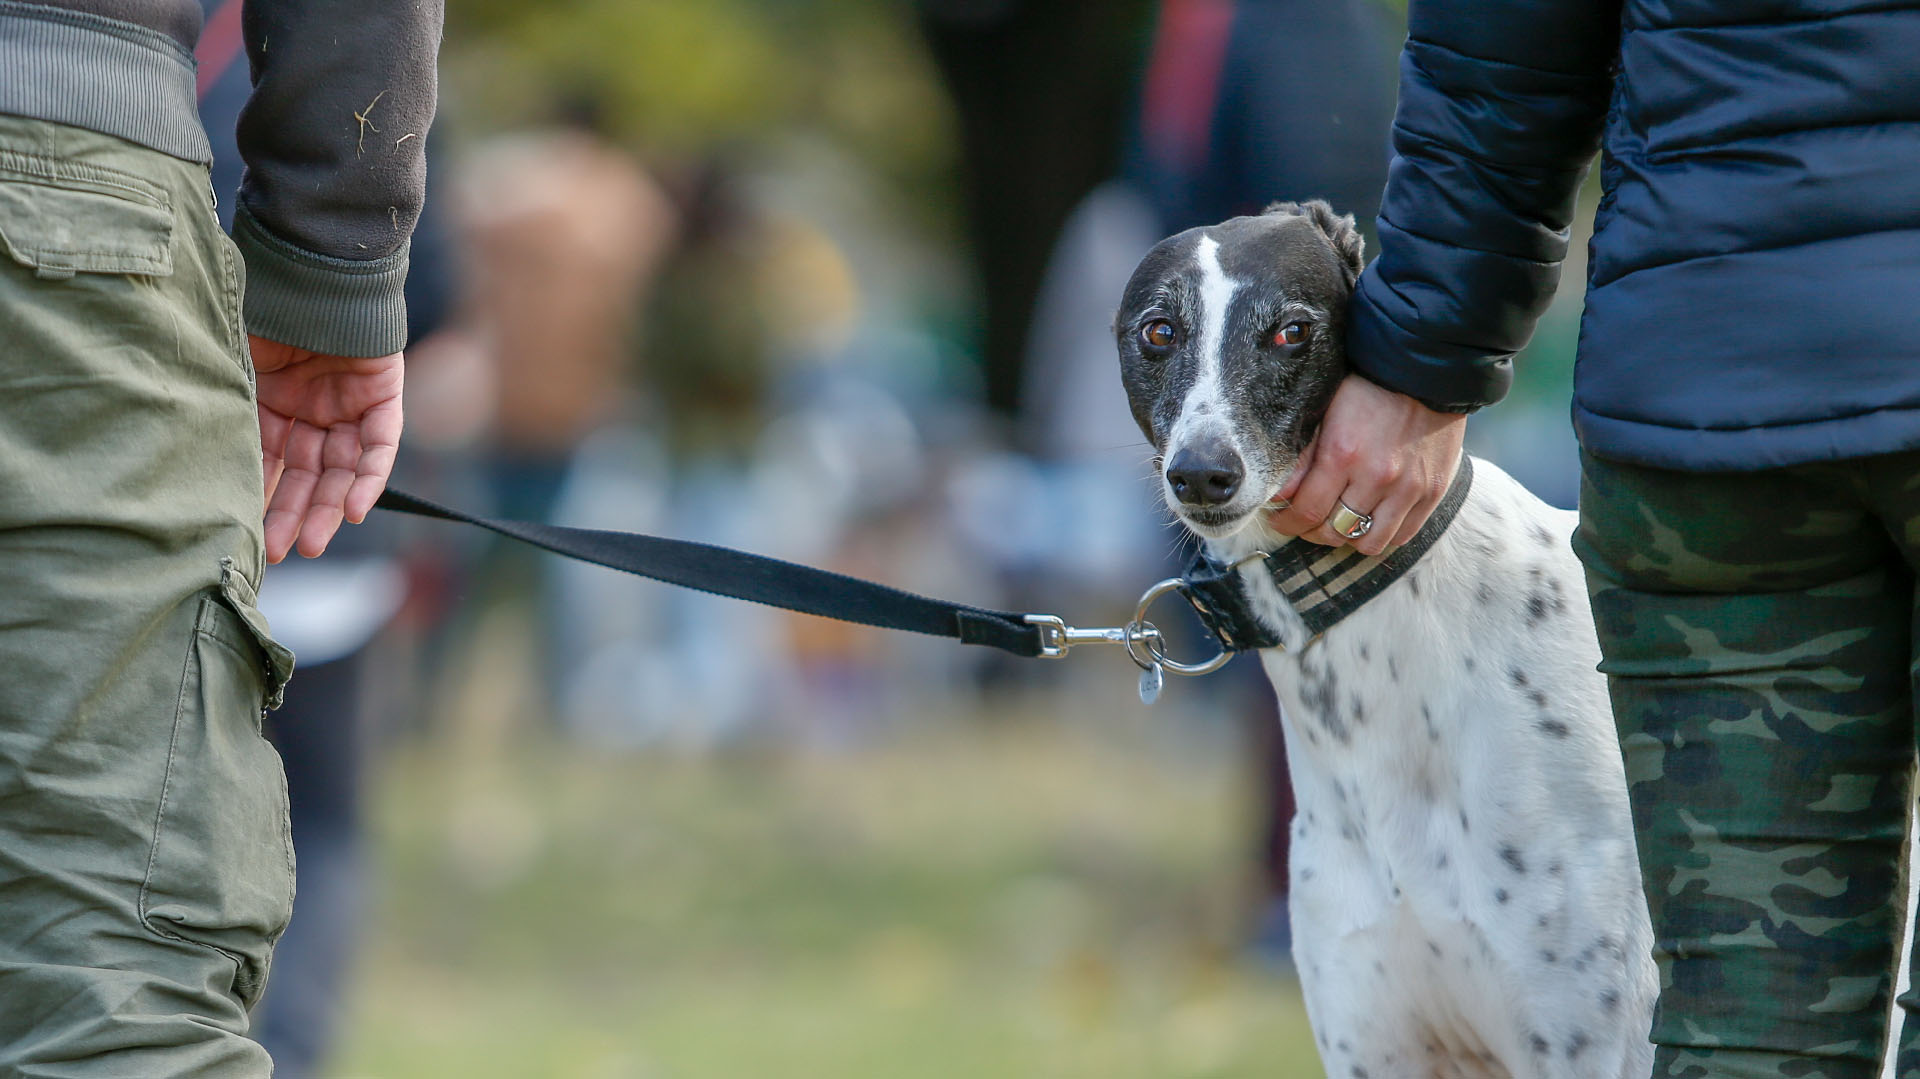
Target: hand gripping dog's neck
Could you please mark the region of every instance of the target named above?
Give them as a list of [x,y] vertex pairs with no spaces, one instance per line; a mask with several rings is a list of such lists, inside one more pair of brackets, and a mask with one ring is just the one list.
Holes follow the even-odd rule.
[[[1202,545],[1183,574],[1189,596],[1203,621],[1233,650],[1302,647],[1357,610],[1411,570],[1451,524],[1470,491],[1472,476],[1471,460],[1463,455],[1447,493],[1412,541],[1371,558],[1348,547],[1326,547],[1296,538],[1260,555],[1233,559]],[[1266,575],[1297,619],[1298,626],[1275,626],[1258,617],[1248,590],[1256,573]]]

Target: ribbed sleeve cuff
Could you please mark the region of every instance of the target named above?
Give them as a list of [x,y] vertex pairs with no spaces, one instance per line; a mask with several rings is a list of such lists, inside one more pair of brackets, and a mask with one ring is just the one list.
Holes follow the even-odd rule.
[[402,350],[406,344],[407,326],[404,284],[408,268],[410,242],[386,257],[363,261],[334,258],[306,251],[270,233],[241,206],[236,209],[232,236],[245,261],[246,279],[243,313],[248,332],[277,342],[324,354],[360,357],[385,356]]
[[60,7],[0,0],[0,113],[60,123],[118,137],[198,164],[212,161],[212,152],[195,108],[195,75],[192,55],[166,35],[135,24]]
[[1467,414],[1504,397],[1512,381],[1511,354],[1490,354],[1486,351],[1425,339],[1400,327],[1374,302],[1369,286],[1377,286],[1371,266],[1357,288],[1349,311],[1346,340],[1349,364],[1357,373],[1386,388],[1414,398],[1435,411]]

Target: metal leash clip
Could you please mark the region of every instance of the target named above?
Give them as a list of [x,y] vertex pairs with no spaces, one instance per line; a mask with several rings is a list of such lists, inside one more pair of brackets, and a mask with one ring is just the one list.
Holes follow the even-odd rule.
[[1218,654],[1201,662],[1188,663],[1174,659],[1166,652],[1164,634],[1146,617],[1153,605],[1167,594],[1178,592],[1185,595],[1186,582],[1177,576],[1158,582],[1143,592],[1131,619],[1125,626],[1080,628],[1069,625],[1058,616],[1034,614],[1024,615],[1024,621],[1039,628],[1042,642],[1040,656],[1044,658],[1064,658],[1072,648],[1082,644],[1101,643],[1122,645],[1135,665],[1140,668],[1139,692],[1143,703],[1152,704],[1160,694],[1166,672],[1184,676],[1198,676],[1216,672],[1232,658],[1233,651],[1223,646]]

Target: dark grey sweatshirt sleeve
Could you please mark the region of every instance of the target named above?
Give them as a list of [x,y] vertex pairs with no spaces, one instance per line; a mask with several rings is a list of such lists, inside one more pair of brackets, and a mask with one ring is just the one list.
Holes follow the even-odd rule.
[[443,0],[247,0],[243,27],[255,87],[237,126],[240,150],[246,164],[232,231],[246,263],[245,319],[249,333],[298,347],[336,355],[375,356],[398,352],[406,342],[405,283],[410,235],[424,198],[426,137],[437,103],[436,61],[443,17]]

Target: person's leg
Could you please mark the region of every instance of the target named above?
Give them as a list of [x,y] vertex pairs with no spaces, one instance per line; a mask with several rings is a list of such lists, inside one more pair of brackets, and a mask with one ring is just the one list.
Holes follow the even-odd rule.
[[343,985],[359,939],[366,876],[362,852],[360,791],[364,750],[361,703],[365,650],[333,661],[301,668],[299,683],[288,691],[286,704],[268,718],[268,734],[285,761],[298,870],[299,910],[276,949],[272,987],[255,1013],[252,1035],[273,1055],[276,1079],[303,1079],[318,1074],[330,1050],[338,1023]]
[[[1873,504],[1910,567],[1920,571],[1920,454],[1911,452],[1871,458],[1863,463]],[[1896,1076],[1920,1076],[1920,979],[1909,978],[1909,989],[1897,999],[1903,1014],[1895,1050]],[[1909,659],[1909,683],[1915,687],[1915,701],[1920,704],[1920,651]],[[1920,972],[1920,933],[1916,933],[1912,952],[1907,959],[1909,972]],[[1913,613],[1913,639],[1920,643],[1920,597],[1916,597]],[[1907,865],[1908,874],[1920,871],[1920,866]],[[1916,735],[1920,737],[1920,721],[1915,724]]]
[[1908,678],[1913,577],[1866,506],[1856,469],[1801,469],[1737,475],[1695,475],[1587,460],[1577,547],[1585,563],[1625,764],[1662,988],[1652,1028],[1656,1077],[1865,1079],[1878,1075],[1898,929],[1895,891],[1915,752]]
[[257,422],[239,317],[237,257],[213,220],[204,168],[79,129],[0,116],[0,548],[0,1077],[267,1077],[268,1055],[243,1035],[292,900],[292,860],[279,759],[258,732],[262,705],[284,678],[292,658],[268,638],[253,601],[262,566],[262,495]]

